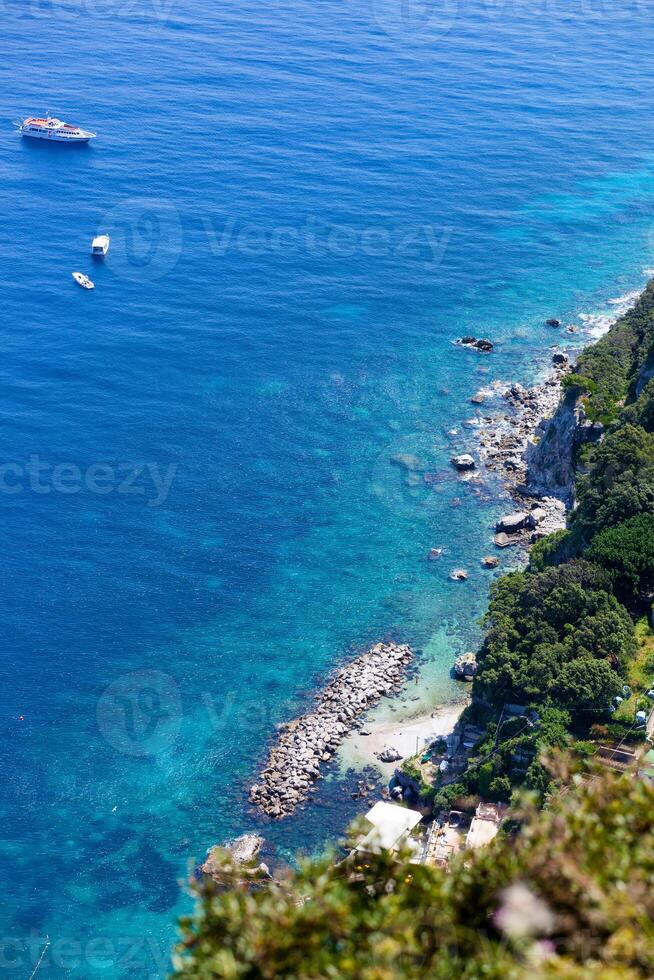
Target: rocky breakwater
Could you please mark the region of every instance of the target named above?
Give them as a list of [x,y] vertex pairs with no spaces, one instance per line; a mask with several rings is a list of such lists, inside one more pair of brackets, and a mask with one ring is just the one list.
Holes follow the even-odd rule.
[[269,754],[267,766],[249,792],[249,800],[268,816],[279,819],[289,815],[308,797],[314,782],[320,775],[321,764],[329,761],[344,737],[357,725],[363,713],[383,697],[397,690],[413,657],[410,646],[390,643],[378,643],[348,665],[337,671],[325,689],[316,696],[313,710],[286,724],[279,726],[279,735]]

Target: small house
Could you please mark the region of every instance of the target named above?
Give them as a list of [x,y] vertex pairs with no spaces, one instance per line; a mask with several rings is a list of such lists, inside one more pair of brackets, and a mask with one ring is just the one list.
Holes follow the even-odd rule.
[[371,829],[356,846],[355,851],[370,853],[378,853],[382,850],[394,851],[404,844],[408,843],[410,832],[422,820],[422,814],[417,811],[383,801],[378,801],[365,816],[365,820],[371,825]]

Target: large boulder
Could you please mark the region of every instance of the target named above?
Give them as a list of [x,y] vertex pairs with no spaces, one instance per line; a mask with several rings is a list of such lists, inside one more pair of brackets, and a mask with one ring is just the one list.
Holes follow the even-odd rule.
[[528,526],[533,529],[535,528],[547,518],[547,511],[540,507],[532,509],[528,517]]
[[520,511],[506,516],[500,519],[495,526],[498,533],[504,532],[506,534],[514,534],[527,527],[529,523],[529,516],[527,512]]
[[476,469],[476,464],[474,458],[468,454],[461,454],[451,458],[452,465],[459,471],[470,471]]
[[231,855],[231,867],[237,866],[239,870],[239,875],[244,882],[251,884],[271,879],[270,871],[264,862],[257,862],[258,855],[265,842],[261,836],[256,834],[245,834],[226,844],[214,846],[207,853],[206,859],[200,867],[201,872],[211,878],[219,884],[229,884],[230,880],[229,870],[230,866],[229,858]]
[[471,335],[467,335],[459,339],[458,343],[464,346],[470,347],[483,352],[489,352],[493,350],[494,344],[489,340],[485,338],[479,339]]
[[457,679],[468,681],[472,681],[478,670],[478,665],[476,655],[472,652],[467,652],[456,658],[454,665],[454,671]]

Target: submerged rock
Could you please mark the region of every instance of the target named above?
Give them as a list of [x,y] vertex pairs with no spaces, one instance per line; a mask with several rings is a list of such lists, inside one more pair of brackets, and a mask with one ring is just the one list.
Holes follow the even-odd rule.
[[424,462],[417,456],[413,454],[403,453],[399,453],[391,456],[391,463],[407,470],[410,472],[422,472],[425,468]]
[[561,326],[561,321],[555,318],[550,318],[545,321],[547,326],[554,327],[552,328],[557,328]]
[[482,565],[486,568],[492,569],[498,567],[500,563],[500,559],[495,556],[484,556],[481,561]]

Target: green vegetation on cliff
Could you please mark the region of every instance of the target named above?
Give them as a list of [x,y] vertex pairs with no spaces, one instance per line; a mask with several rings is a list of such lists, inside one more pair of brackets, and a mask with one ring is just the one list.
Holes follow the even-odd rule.
[[628,397],[633,398],[640,371],[648,361],[654,339],[654,280],[647,287],[632,310],[623,316],[603,338],[583,352],[577,362],[576,373],[594,383],[594,388],[588,399],[588,413],[590,418],[608,424],[617,418],[621,404]]
[[[639,696],[629,697],[611,718],[624,684],[630,685],[638,647],[633,621],[650,612],[654,590],[654,388],[643,376],[654,362],[654,282],[650,284],[638,303],[599,342],[582,353],[565,397],[581,398],[588,414],[606,424],[605,439],[587,449],[584,458],[585,473],[577,480],[577,506],[571,517],[570,528],[536,544],[527,570],[505,576],[493,586],[474,691],[477,703],[469,713],[478,719],[484,705],[486,718],[497,721],[506,703],[516,702],[541,719],[530,734],[532,762],[524,772],[525,749],[505,726],[495,735],[492,765],[492,780],[508,779],[513,787],[526,785],[539,790],[544,799],[553,786],[538,761],[538,751],[550,744],[542,721],[544,710],[566,710],[568,740],[587,741],[594,730],[631,739],[640,737],[634,726],[635,710],[651,705],[642,701],[643,690],[653,685],[654,677],[641,680]],[[499,798],[471,760],[473,764],[460,781],[458,789]]]

